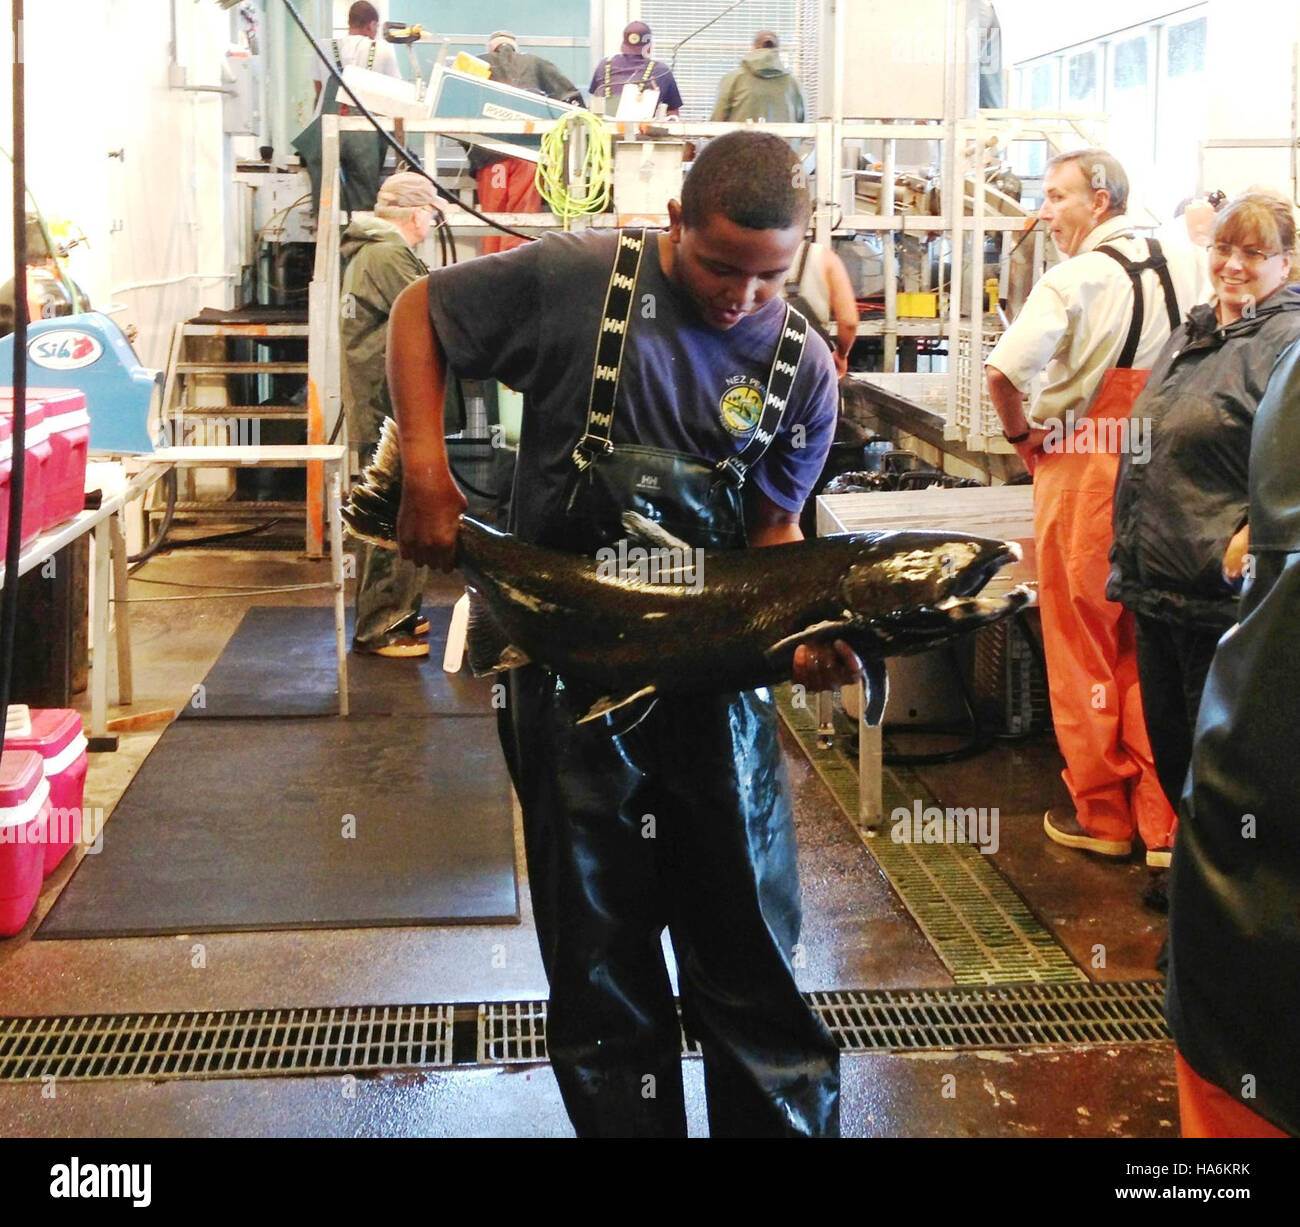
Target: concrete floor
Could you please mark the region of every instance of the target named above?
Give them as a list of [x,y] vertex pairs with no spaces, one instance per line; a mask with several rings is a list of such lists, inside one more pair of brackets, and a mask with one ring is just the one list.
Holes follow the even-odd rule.
[[[12,1016],[431,1002],[461,1003],[546,997],[526,889],[521,892],[521,923],[510,925],[205,934],[206,967],[191,967],[192,936],[33,942],[31,933],[76,869],[76,851],[46,883],[37,913],[22,935],[0,943],[0,1010]],[[336,1077],[64,1084],[55,1100],[42,1098],[39,1086],[0,1083],[0,1135],[90,1136],[243,1135],[566,1135],[570,1131],[548,1066],[506,1070],[464,1067],[359,1080],[351,1097]],[[1171,1046],[1150,1044],[1105,1048],[844,1058],[843,1130],[853,1136],[1173,1136],[1178,1132]],[[1049,742],[998,750],[968,762],[920,770],[920,778],[941,804],[998,805],[1003,819],[997,865],[1093,979],[1150,979],[1165,922],[1138,903],[1146,873],[1138,864],[1116,865],[1054,847],[1040,834],[1041,811],[1064,796],[1054,744]],[[953,981],[792,739],[785,741],[795,799],[804,905],[804,990],[948,986]],[[255,604],[322,604],[320,591],[133,605],[136,712],[180,707],[214,662],[246,609]],[[155,559],[132,584],[131,598],[198,594],[196,590],[143,580],[224,587],[304,583],[327,578],[329,567],[286,553],[185,551]],[[103,808],[111,825],[112,808],[162,731],[125,734],[116,753],[92,756],[85,804]],[[707,1133],[700,1062],[683,1064],[692,1132]],[[458,589],[441,576],[427,595],[431,604],[451,603]],[[944,1073],[956,1075],[956,1098],[938,1092]],[[516,812],[516,850],[521,886],[526,878]]]

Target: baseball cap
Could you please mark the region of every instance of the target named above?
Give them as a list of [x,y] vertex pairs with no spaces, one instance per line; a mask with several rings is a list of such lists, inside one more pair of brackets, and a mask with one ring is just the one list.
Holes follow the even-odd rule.
[[503,43],[510,43],[517,51],[518,45],[518,40],[516,35],[507,30],[498,30],[491,34],[487,41],[487,50],[494,51]]
[[640,52],[644,46],[652,41],[652,36],[650,28],[645,22],[635,21],[624,27],[622,39],[622,50],[626,53],[632,54]]
[[778,48],[780,44],[778,36],[774,31],[768,30],[763,30],[756,34],[753,41],[753,46],[756,49],[767,48]]
[[388,177],[380,187],[377,198],[377,207],[400,208],[416,208],[437,205],[437,196],[432,185],[423,175],[408,171],[394,174]]

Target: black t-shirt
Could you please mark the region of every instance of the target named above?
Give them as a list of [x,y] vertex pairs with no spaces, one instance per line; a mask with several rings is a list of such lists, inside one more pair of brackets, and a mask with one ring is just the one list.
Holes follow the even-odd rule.
[[[429,307],[433,325],[450,365],[464,378],[494,378],[525,394],[513,514],[513,530],[532,540],[555,520],[572,468],[572,452],[585,430],[596,342],[617,241],[617,231],[589,231],[583,234],[553,234],[513,250],[436,270],[429,276]],[[658,257],[657,232],[650,232],[635,287],[633,313],[625,346],[611,439],[681,452],[715,462],[741,451],[757,423],[786,308],[779,297],[729,330],[714,329],[702,319],[689,296],[666,278]],[[837,379],[829,350],[819,338],[809,335],[779,432],[749,477],[765,495],[786,511],[799,512],[820,472],[834,431],[838,400]]]

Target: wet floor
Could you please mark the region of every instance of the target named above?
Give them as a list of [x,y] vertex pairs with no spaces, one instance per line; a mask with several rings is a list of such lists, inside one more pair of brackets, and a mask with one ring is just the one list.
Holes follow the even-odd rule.
[[[460,1003],[546,997],[526,888],[518,924],[206,934],[204,966],[194,967],[192,936],[34,942],[32,932],[76,869],[76,852],[46,883],[37,914],[22,934],[0,943],[0,1015],[17,1016],[406,1003]],[[7,1135],[319,1135],[564,1136],[570,1131],[548,1066],[509,1069],[465,1067],[367,1078],[254,1078],[201,1081],[64,1083],[52,1100],[31,1084],[0,1083],[0,1133]],[[842,1130],[855,1136],[1174,1136],[1178,1132],[1172,1049],[1167,1042],[1041,1050],[845,1056]],[[1041,833],[1042,810],[1064,798],[1059,759],[1049,737],[956,763],[913,770],[924,789],[941,805],[998,806],[1001,817],[998,851],[990,859],[1091,980],[1150,980],[1166,924],[1139,903],[1147,872],[1137,863],[1107,863],[1048,843]],[[955,981],[791,736],[783,741],[795,799],[804,905],[800,983],[804,990],[950,987]],[[321,604],[321,591],[213,598],[212,589],[308,583],[328,578],[328,563],[306,561],[291,553],[186,551],[157,558],[131,584],[131,599],[202,594],[204,600],[143,602],[132,606],[136,702],[109,715],[180,708],[216,659],[246,609],[256,604]],[[92,755],[85,804],[105,811],[111,839],[112,809],[162,729],[126,733],[116,753]],[[707,1133],[700,1062],[683,1062],[692,1133]],[[451,603],[457,590],[441,577],[429,594],[430,603]],[[516,812],[516,861],[522,887],[527,883]],[[273,726],[259,721],[257,731],[274,754]]]

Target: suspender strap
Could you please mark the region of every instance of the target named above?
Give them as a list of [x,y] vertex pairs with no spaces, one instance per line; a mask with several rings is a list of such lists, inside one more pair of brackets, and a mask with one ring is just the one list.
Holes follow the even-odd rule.
[[[612,71],[612,57],[607,57],[605,61],[604,81],[605,89],[604,93],[607,97],[611,94]],[[656,61],[652,59],[648,62],[644,73],[641,79],[640,88],[643,92],[651,80]]]
[[[337,67],[341,74],[344,68],[341,57],[339,43],[337,39],[333,39],[332,44],[333,56]],[[371,39],[366,68],[373,69],[377,51],[377,42]]]
[[633,305],[634,288],[645,244],[645,229],[629,229],[621,232],[602,316],[591,383],[586,431],[574,450],[573,461],[579,471],[587,468],[597,452],[608,453],[613,452],[612,425],[623,351]]
[[1158,274],[1164,295],[1171,334],[1179,327],[1181,316],[1175,288],[1159,241],[1153,238],[1148,240],[1148,244],[1152,259],[1157,262],[1154,266]]
[[739,452],[716,465],[717,472],[739,486],[743,484],[749,470],[765,453],[779,430],[804,349],[808,331],[808,323],[804,315],[787,303],[781,334],[768,378],[766,396],[760,419],[749,440]]
[[1129,276],[1133,287],[1134,303],[1128,333],[1116,367],[1131,368],[1137,352],[1144,321],[1144,299],[1140,273],[1149,269],[1157,272],[1162,287],[1171,333],[1179,326],[1180,316],[1176,293],[1165,257],[1157,240],[1149,239],[1148,244],[1150,254],[1145,261],[1134,262],[1112,246],[1102,246],[1095,249],[1117,261]]

